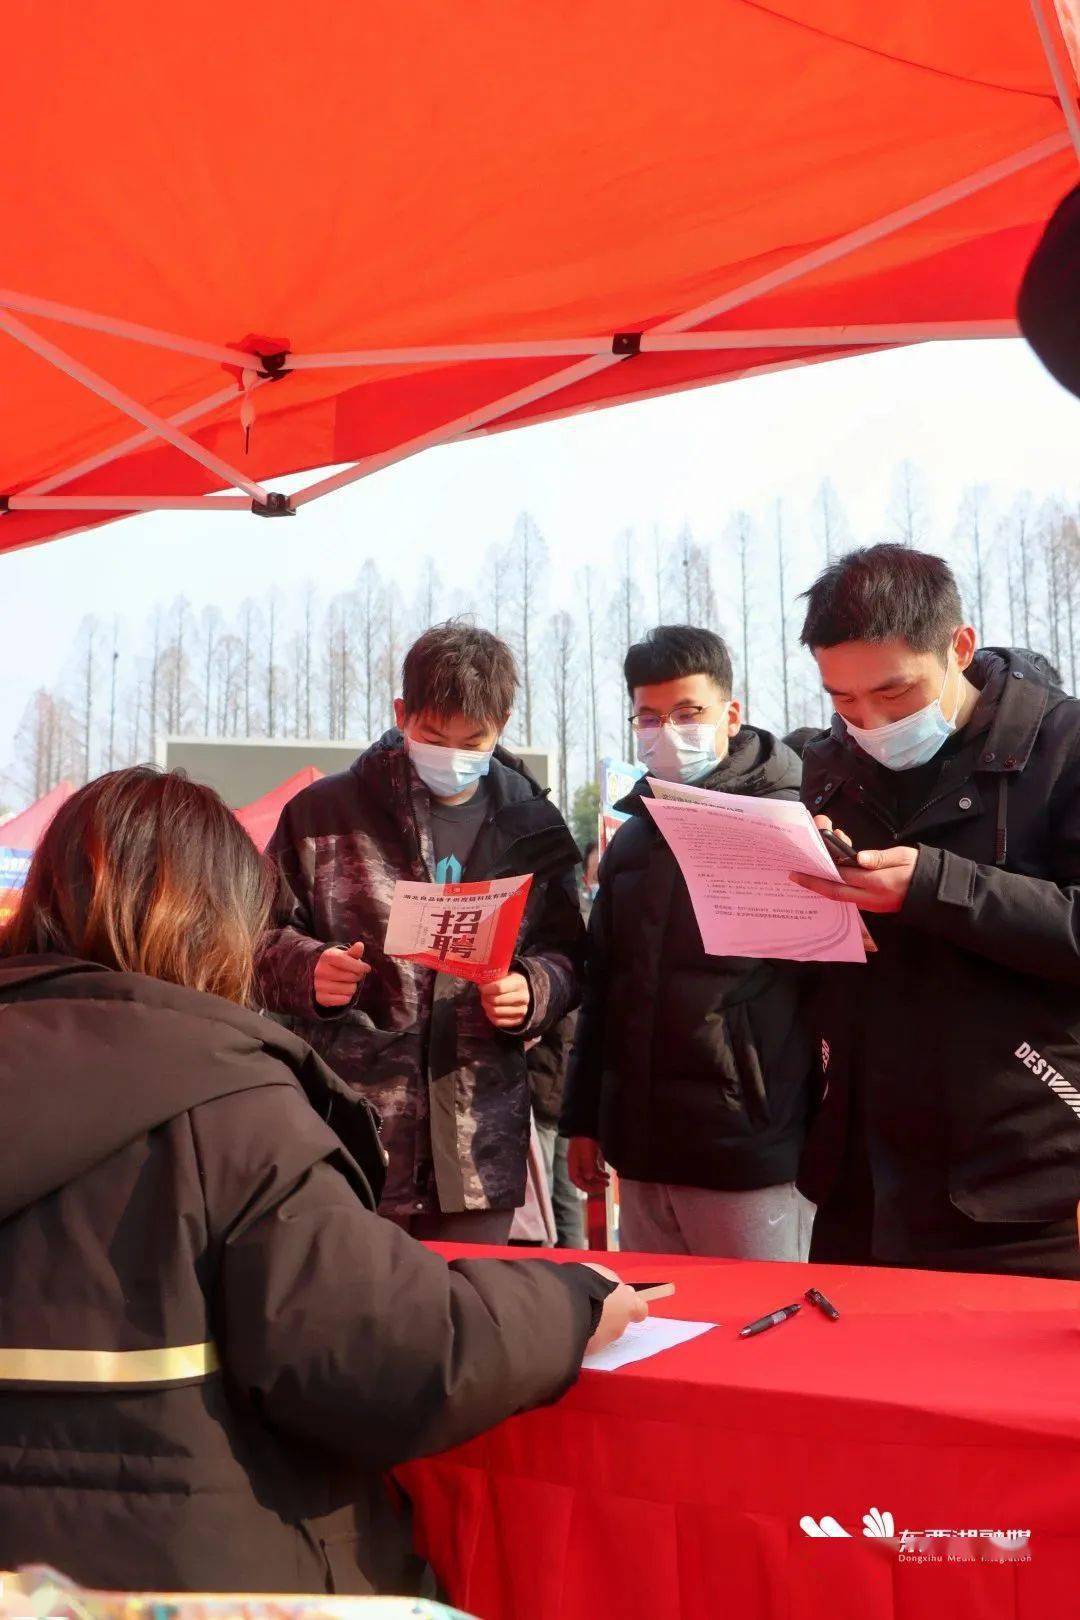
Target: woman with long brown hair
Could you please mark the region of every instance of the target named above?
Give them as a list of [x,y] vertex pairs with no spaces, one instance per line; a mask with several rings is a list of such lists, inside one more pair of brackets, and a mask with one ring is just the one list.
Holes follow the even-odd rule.
[[641,1309],[631,1292],[588,1266],[475,1260],[450,1266],[375,1213],[384,1160],[369,1109],[296,1037],[250,1007],[254,954],[273,901],[270,871],[222,801],[207,788],[142,766],[100,777],[64,804],[36,850],[18,910],[0,936],[0,1568],[44,1561],[90,1586],[137,1589],[416,1591],[419,1574],[403,1512],[385,1477],[396,1463],[461,1441],[516,1411],[557,1397],[575,1379],[587,1341],[610,1342]]

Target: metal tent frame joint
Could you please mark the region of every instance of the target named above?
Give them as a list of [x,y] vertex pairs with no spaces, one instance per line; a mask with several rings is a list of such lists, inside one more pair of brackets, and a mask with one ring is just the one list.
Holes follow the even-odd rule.
[[253,500],[251,504],[251,510],[254,515],[265,518],[294,517],[296,512],[288,497],[285,493],[272,491],[267,493],[266,501]]
[[639,331],[623,331],[615,333],[612,340],[611,354],[622,357],[631,357],[641,352],[643,334]]

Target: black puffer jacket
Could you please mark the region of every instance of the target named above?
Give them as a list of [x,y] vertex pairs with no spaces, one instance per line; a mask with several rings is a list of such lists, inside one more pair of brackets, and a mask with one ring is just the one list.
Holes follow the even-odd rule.
[[385,1471],[401,1461],[459,1442],[517,1410],[558,1396],[574,1378],[605,1281],[583,1267],[479,1261],[448,1265],[372,1211],[383,1164],[367,1109],[294,1034],[217,998],[55,956],[0,961],[0,1568],[46,1562],[91,1587],[150,1590],[415,1591],[408,1521],[393,1508]]
[[[752,1189],[788,1181],[794,1177],[804,1136],[811,1058],[799,1011],[807,971],[799,964],[706,956],[686,885],[674,857],[642,803],[649,789],[643,782],[619,807],[633,818],[619,829],[601,864],[599,895],[591,911],[586,986],[560,1127],[562,1135],[598,1138],[608,1161],[626,1178],[728,1190]],[[801,765],[793,752],[770,735],[745,726],[704,787],[759,797],[798,799]]]
[[822,969],[813,1022],[824,1064],[823,1100],[809,1139],[799,1185],[820,1206],[829,1200],[856,1133],[869,1157],[876,1197],[872,1257],[909,1264],[939,1264],[938,1256],[978,1240],[975,1223],[986,1223],[985,1242],[993,1242],[992,1224],[1072,1221],[1080,1193],[1080,703],[1064,696],[1044,658],[1020,651],[988,650],[978,653],[968,675],[983,695],[968,725],[941,754],[911,815],[897,809],[906,774],[887,771],[852,743],[840,722],[805,754],[803,796],[811,812],[826,814],[862,848],[916,846],[919,859],[901,912],[866,919],[880,950],[865,965]]

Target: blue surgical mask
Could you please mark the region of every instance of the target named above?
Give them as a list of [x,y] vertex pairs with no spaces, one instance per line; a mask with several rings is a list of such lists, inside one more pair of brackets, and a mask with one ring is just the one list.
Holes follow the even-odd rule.
[[405,733],[405,750],[420,780],[437,799],[447,799],[460,795],[489,773],[493,750],[477,750],[457,749],[417,741]]
[[843,722],[849,734],[863,751],[887,769],[898,771],[908,770],[927,763],[932,760],[955,729],[960,705],[960,693],[951,719],[946,717],[940,703],[950,674],[947,669],[939,697],[923,708],[894,722],[872,728],[861,728],[848,721]]
[[646,765],[651,774],[664,781],[692,785],[706,778],[718,765],[716,750],[717,724],[699,724],[678,728],[666,722],[662,727],[647,733],[637,733],[637,753],[639,761]]

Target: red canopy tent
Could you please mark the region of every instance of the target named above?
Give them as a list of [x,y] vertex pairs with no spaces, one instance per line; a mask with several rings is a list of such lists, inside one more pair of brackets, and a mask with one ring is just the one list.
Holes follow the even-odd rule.
[[29,865],[29,858],[57,810],[74,791],[73,783],[64,781],[25,810],[0,825],[0,923],[4,922],[16,908]]
[[65,780],[24,810],[0,825],[0,848],[28,851],[34,850],[39,840],[59,808],[76,790],[70,781]]
[[277,787],[236,811],[236,816],[260,851],[264,850],[275,829],[281,813],[287,803],[301,790],[322,777],[323,773],[314,766],[306,766]]
[[[311,501],[431,444],[646,395],[888,345],[945,337],[1012,334],[1019,272],[1056,200],[1074,183],[1079,143],[1076,0],[907,0],[899,7],[854,0],[591,0],[584,5],[475,0],[470,4],[263,0],[257,11],[192,0],[179,9],[128,0],[64,11],[16,0],[5,10],[0,336],[0,549],[22,546],[129,511],[166,507],[290,516]],[[351,465],[284,498],[267,480],[344,461]]]

